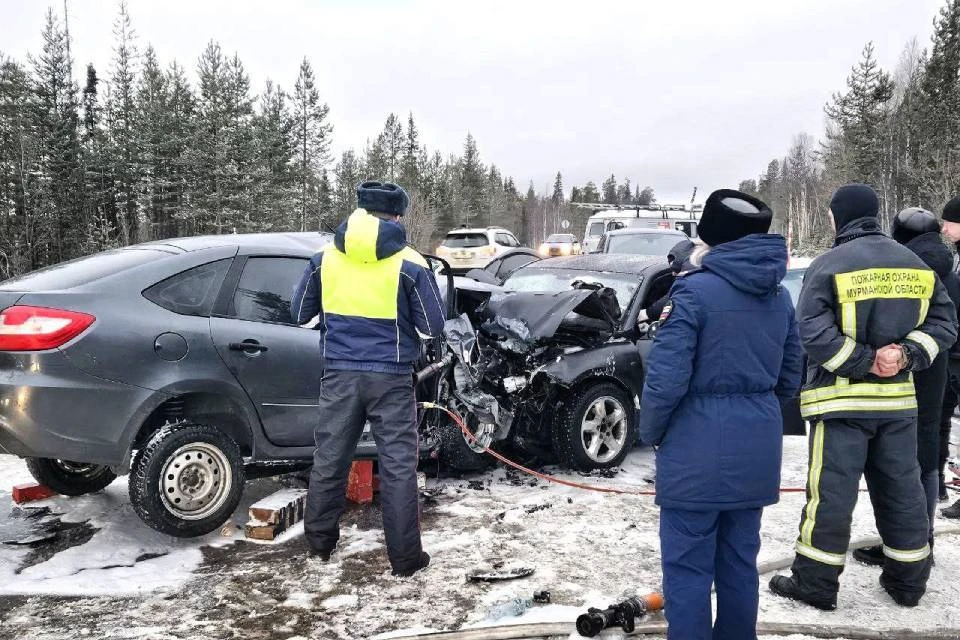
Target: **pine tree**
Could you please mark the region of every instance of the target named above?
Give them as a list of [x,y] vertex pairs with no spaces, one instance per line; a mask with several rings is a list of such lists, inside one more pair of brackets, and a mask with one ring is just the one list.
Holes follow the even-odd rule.
[[344,151],[334,170],[334,186],[332,196],[332,211],[333,223],[339,223],[347,218],[356,206],[356,189],[364,179],[364,170],[360,161],[352,150]]
[[191,192],[189,213],[197,232],[218,233],[240,231],[255,224],[250,218],[249,189],[251,185],[254,148],[252,130],[252,101],[249,95],[249,81],[238,58],[226,59],[219,45],[211,40],[198,62],[200,89],[197,103],[196,142],[191,151],[196,179]]
[[656,199],[654,190],[651,186],[647,186],[640,192],[637,198],[636,204],[641,205],[651,205],[656,203]]
[[83,172],[80,158],[78,89],[72,78],[72,61],[69,56],[69,37],[61,27],[52,10],[48,10],[43,31],[43,47],[41,55],[33,61],[36,98],[34,127],[36,132],[40,165],[38,169],[45,178],[38,204],[37,230],[42,237],[33,237],[34,260],[41,259],[44,263],[57,262],[79,255],[80,236],[77,230],[83,227]]
[[113,165],[115,210],[110,217],[110,222],[120,231],[122,243],[127,244],[138,241],[140,236],[140,218],[137,198],[139,155],[140,143],[136,126],[135,94],[139,57],[135,34],[125,0],[121,0],[118,15],[114,23],[115,44],[110,83],[110,92],[107,106],[110,147],[109,152]]
[[618,202],[622,205],[628,205],[633,204],[631,185],[628,177],[624,183],[617,188],[617,196]]
[[420,192],[421,170],[423,162],[422,151],[419,140],[419,132],[415,124],[412,112],[409,112],[404,142],[402,159],[401,163],[402,167],[400,175],[401,186],[410,192],[415,193]]
[[562,177],[561,173],[558,172],[555,179],[551,199],[555,207],[560,207],[564,202],[564,197]]
[[924,147],[928,160],[923,187],[930,195],[935,206],[941,206],[960,189],[960,0],[948,0],[936,20],[930,53],[925,66],[922,83]]
[[167,186],[164,204],[164,224],[157,231],[158,237],[167,238],[196,232],[195,228],[189,227],[191,190],[197,183],[197,168],[193,161],[197,158],[191,151],[196,142],[197,122],[197,100],[189,84],[183,68],[174,62],[166,69],[166,84],[167,88],[166,117],[167,128],[162,147],[161,154],[168,162]]
[[253,121],[258,169],[256,173],[255,189],[258,193],[258,209],[263,212],[263,229],[290,230],[299,227],[299,215],[293,215],[297,205],[296,196],[299,191],[298,181],[294,169],[295,159],[298,154],[294,137],[294,121],[288,105],[286,93],[268,80],[264,92],[260,95],[258,111]]
[[468,132],[464,145],[464,152],[459,164],[459,194],[463,204],[463,222],[469,226],[481,223],[483,218],[485,197],[484,193],[485,179],[485,168],[481,162],[475,139]]
[[37,258],[37,243],[40,220],[40,200],[43,187],[40,175],[40,153],[35,126],[39,113],[35,113],[29,73],[16,61],[0,59],[0,279],[5,279],[39,266]]
[[[854,67],[847,81],[848,91],[842,94],[835,94],[825,109],[827,115],[836,127],[828,143],[840,145],[843,153],[828,157],[840,161],[830,168],[845,181],[861,181],[877,186],[884,184],[883,176],[887,168],[884,150],[884,137],[887,118],[887,104],[893,96],[893,85],[888,74],[880,69],[874,55],[874,47],[872,42],[865,45],[861,61]],[[880,193],[885,205],[888,194]]]
[[305,57],[300,64],[299,74],[294,88],[293,99],[294,138],[297,151],[297,176],[299,184],[298,209],[300,216],[300,230],[306,230],[309,219],[318,219],[319,213],[316,209],[316,191],[320,173],[327,165],[333,126],[328,123],[329,107],[320,101],[312,67]]
[[593,203],[600,203],[600,193],[597,188],[596,184],[592,181],[588,181],[581,193],[581,201],[588,204]]
[[615,177],[612,173],[609,178],[602,183],[602,202],[606,204],[610,204],[614,205],[619,203],[617,183]]

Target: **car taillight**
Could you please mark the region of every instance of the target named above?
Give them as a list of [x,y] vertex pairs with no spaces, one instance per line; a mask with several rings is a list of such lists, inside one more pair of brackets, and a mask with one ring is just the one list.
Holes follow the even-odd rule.
[[53,349],[61,346],[78,336],[94,323],[95,317],[87,314],[65,310],[26,306],[14,306],[0,312],[0,351],[35,351]]

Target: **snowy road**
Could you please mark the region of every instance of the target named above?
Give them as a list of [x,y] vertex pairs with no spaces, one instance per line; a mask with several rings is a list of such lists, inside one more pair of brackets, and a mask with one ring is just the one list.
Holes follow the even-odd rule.
[[[155,533],[139,522],[128,504],[124,477],[100,494],[77,499],[57,498],[39,503],[61,517],[67,539],[29,549],[0,544],[0,638],[72,639],[77,637],[175,639],[200,638],[366,638],[402,629],[448,629],[483,624],[488,606],[515,597],[529,598],[534,590],[550,589],[555,603],[499,623],[571,620],[587,606],[607,605],[628,589],[657,590],[660,580],[656,509],[650,497],[598,494],[546,484],[499,470],[465,479],[433,479],[428,483],[437,496],[426,501],[423,514],[424,543],[434,558],[430,568],[412,579],[396,579],[389,575],[376,508],[353,507],[347,514],[341,550],[329,565],[307,559],[304,539],[295,532],[280,544],[264,545],[243,541],[235,530],[185,542]],[[823,613],[770,596],[761,580],[761,621],[863,626],[874,629],[960,627],[960,535],[939,538],[936,567],[922,605],[912,610],[897,608],[877,584],[877,570],[849,561],[836,613]],[[791,556],[804,494],[790,493],[764,513],[762,562]],[[11,485],[30,479],[22,462],[0,455],[0,541],[24,521],[9,517]],[[615,478],[585,478],[591,482],[650,487],[645,479],[652,476],[652,454],[647,450],[635,450]],[[531,578],[492,585],[466,582],[466,572],[498,562],[537,569]],[[784,486],[804,486],[806,440],[786,438],[783,472]],[[874,535],[872,510],[864,494],[855,513],[853,537]],[[260,480],[247,489],[247,503],[278,488],[277,480]],[[242,524],[243,507],[234,520]]]

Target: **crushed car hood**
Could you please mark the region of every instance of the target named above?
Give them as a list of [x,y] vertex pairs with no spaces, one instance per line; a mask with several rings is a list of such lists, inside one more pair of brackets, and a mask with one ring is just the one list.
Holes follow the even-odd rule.
[[487,304],[484,314],[485,320],[481,328],[488,333],[508,339],[532,342],[553,338],[566,317],[573,313],[602,322],[607,330],[613,331],[620,315],[620,310],[615,301],[615,295],[610,288],[582,288],[553,294],[516,292],[493,295]]

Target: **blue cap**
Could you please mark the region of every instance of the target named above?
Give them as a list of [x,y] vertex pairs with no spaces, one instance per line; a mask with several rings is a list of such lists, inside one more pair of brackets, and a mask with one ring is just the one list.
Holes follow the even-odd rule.
[[410,203],[410,198],[403,188],[393,183],[387,182],[368,181],[361,184],[357,189],[358,206],[368,211],[400,216],[404,215]]

